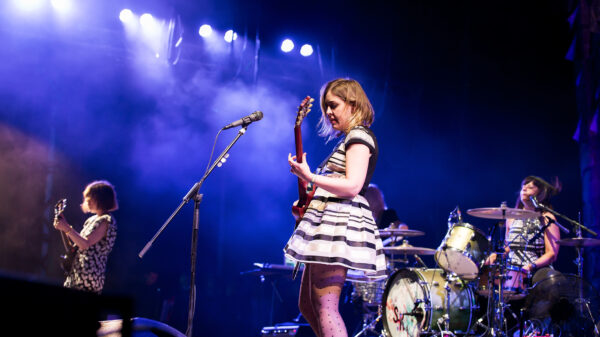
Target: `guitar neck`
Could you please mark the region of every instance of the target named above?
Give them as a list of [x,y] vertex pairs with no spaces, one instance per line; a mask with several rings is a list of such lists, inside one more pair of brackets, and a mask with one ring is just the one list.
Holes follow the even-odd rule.
[[[301,125],[296,125],[294,129],[295,138],[296,160],[299,164],[303,162],[303,153],[304,153],[303,149],[301,129]],[[306,190],[307,185],[305,181],[299,178],[298,179],[298,187],[299,199],[298,204],[299,206],[304,205],[307,199],[307,195]]]
[[70,252],[71,251],[73,247],[73,243],[63,231],[60,231],[61,238],[66,252]]

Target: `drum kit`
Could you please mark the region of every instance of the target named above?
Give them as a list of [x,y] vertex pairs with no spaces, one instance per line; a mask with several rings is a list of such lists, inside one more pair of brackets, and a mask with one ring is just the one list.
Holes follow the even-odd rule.
[[[560,332],[553,336],[600,336],[597,321],[599,311],[597,291],[582,278],[582,266],[581,249],[600,246],[600,239],[582,238],[580,228],[577,237],[557,241],[559,245],[577,248],[578,275],[563,274],[551,268],[542,268],[532,277],[520,268],[508,265],[503,246],[495,249],[492,239],[494,230],[507,219],[526,219],[540,217],[539,213],[522,209],[508,208],[504,202],[501,207],[471,209],[466,212],[472,216],[487,219],[502,220],[491,228],[489,236],[476,227],[463,221],[458,206],[450,215],[447,234],[437,249],[411,246],[405,238],[425,235],[422,231],[395,229],[379,230],[381,238],[392,238],[401,245],[383,247],[388,259],[389,275],[386,279],[374,282],[352,277],[350,270],[348,278],[353,286],[352,299],[357,301],[361,298],[363,306],[362,329],[354,337],[364,336],[397,337],[436,336],[444,337],[453,336],[549,336],[558,330],[549,331],[541,321],[563,322]],[[433,255],[438,268],[428,268],[418,256]],[[408,256],[413,256],[421,267],[396,266],[398,261],[408,263]],[[524,303],[523,308],[515,315],[509,302],[520,300]],[[518,327],[510,330],[504,313],[516,318]],[[497,257],[493,263],[486,262],[493,252]],[[566,314],[561,310],[569,303],[570,312]],[[484,299],[487,305],[479,305]]]

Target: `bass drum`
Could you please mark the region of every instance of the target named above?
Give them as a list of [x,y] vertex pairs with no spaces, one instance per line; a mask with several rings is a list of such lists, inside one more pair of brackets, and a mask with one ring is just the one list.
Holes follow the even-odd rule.
[[[443,316],[445,312],[447,292],[445,288],[446,279],[443,269],[423,269],[410,268],[397,270],[389,279],[383,295],[382,314],[385,334],[389,337],[411,337],[434,333],[444,328]],[[448,283],[450,289],[448,310],[449,316],[449,330],[456,334],[466,334],[471,333],[472,322],[476,308],[475,299],[472,289],[456,278]]]

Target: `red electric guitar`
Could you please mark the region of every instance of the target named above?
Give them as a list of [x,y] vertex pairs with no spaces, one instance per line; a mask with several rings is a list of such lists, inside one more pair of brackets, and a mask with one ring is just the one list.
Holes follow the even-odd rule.
[[[313,99],[308,95],[299,106],[295,123],[294,130],[295,139],[296,159],[297,163],[302,163],[303,157],[303,150],[301,128],[302,121],[311,110]],[[297,203],[292,208],[292,212],[296,220],[295,229],[304,215],[308,206],[314,195],[315,190],[314,188],[309,192],[307,191],[308,183],[298,177],[298,188],[299,198]],[[292,279],[296,277],[300,264],[296,263],[293,270]]]
[[[298,109],[294,130],[295,139],[296,161],[301,164],[303,160],[303,149],[301,129],[301,125],[303,120],[310,111],[311,111],[312,103],[315,100],[309,96],[307,96],[300,105]],[[297,203],[292,208],[292,213],[296,219],[295,227],[297,227],[307,208],[314,194],[314,188],[309,192],[307,191],[308,183],[300,178],[298,178],[298,188],[299,198]]]

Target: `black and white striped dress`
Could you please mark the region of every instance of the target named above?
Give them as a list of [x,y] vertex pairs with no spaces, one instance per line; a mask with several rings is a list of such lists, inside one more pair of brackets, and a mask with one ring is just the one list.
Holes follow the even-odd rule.
[[508,263],[513,266],[521,267],[534,262],[545,253],[544,226],[538,217],[524,220],[517,219],[512,222],[506,241],[510,249],[508,256]]
[[352,144],[358,143],[366,145],[370,150],[369,167],[363,188],[359,194],[351,199],[343,198],[328,192],[321,188],[317,188],[305,214],[284,249],[286,257],[299,262],[338,265],[364,273],[365,277],[372,279],[386,278],[386,262],[382,244],[377,227],[364,194],[372,176],[377,159],[378,151],[377,141],[371,130],[365,127],[355,127],[346,136],[335,148],[331,156],[322,164],[318,173],[322,175],[335,176],[345,176],[346,160],[346,147]]

